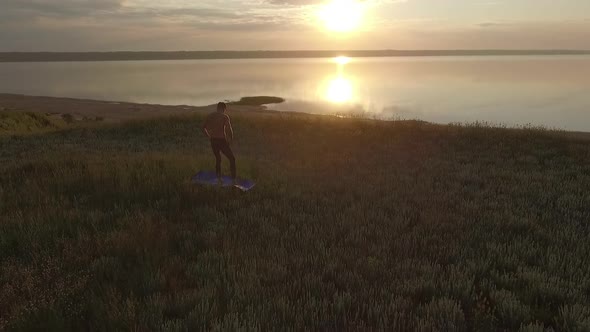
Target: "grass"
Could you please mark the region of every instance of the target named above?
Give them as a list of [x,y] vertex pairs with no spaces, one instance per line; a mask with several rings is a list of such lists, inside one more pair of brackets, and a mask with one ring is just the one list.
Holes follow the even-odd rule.
[[78,125],[36,134],[0,135],[0,330],[135,330],[139,331],[238,330],[569,331],[590,331],[590,144],[555,132],[536,129],[517,130],[474,126],[441,126],[409,121],[386,122],[293,114],[233,114],[239,174],[259,182],[251,193],[189,185],[189,178],[200,169],[211,169],[213,161],[208,143],[199,133],[201,115],[115,124]]
[[62,125],[57,121],[53,120],[44,114],[31,112],[7,111],[0,111],[0,133],[17,133],[39,131],[58,128]]

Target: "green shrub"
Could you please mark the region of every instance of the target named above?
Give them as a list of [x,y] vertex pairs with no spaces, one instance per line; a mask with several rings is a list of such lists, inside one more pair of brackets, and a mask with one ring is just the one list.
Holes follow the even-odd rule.
[[69,123],[73,123],[75,120],[74,116],[68,113],[64,113],[66,114],[62,114],[62,118],[65,122],[69,124]]
[[0,112],[0,133],[7,133],[30,132],[54,128],[58,126],[50,120],[46,115],[40,113],[28,112],[4,112]]

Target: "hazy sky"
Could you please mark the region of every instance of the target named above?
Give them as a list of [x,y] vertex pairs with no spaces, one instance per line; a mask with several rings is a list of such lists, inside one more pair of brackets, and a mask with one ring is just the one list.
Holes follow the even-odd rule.
[[329,0],[74,0],[0,0],[0,51],[101,51],[124,50],[166,50],[337,49],[480,49],[484,48],[523,49],[590,49],[590,0],[364,0],[358,5],[363,13],[360,26],[350,32],[334,32],[327,29],[318,14]]

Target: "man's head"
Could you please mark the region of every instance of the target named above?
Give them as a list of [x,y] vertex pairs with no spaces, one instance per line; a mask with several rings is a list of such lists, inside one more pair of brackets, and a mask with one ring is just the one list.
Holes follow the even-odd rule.
[[219,102],[217,105],[217,111],[222,113],[226,113],[225,112],[227,108],[227,105],[223,102]]

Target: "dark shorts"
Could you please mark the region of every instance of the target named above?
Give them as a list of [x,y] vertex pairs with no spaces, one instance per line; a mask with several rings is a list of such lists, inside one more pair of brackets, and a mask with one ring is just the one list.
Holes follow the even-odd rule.
[[229,158],[231,155],[233,158],[233,153],[226,139],[222,138],[211,138],[211,146],[213,151],[216,156],[221,152]]
[[211,146],[216,158],[216,173],[219,178],[221,175],[221,153],[223,153],[228,159],[230,163],[231,172],[234,179],[236,178],[236,164],[234,155],[227,141],[223,138],[219,139],[215,138],[211,138]]

